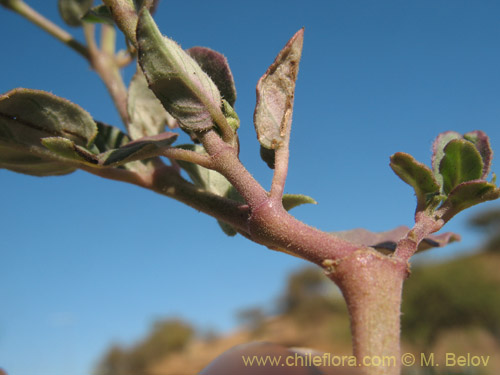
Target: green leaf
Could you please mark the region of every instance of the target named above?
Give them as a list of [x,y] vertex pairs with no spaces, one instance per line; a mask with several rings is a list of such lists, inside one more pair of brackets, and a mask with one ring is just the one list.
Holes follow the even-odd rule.
[[236,235],[237,233],[236,229],[232,226],[220,220],[217,220],[217,222],[220,227],[224,233],[228,236],[232,237]]
[[317,204],[317,202],[312,198],[308,196],[300,194],[284,194],[282,198],[282,203],[284,208],[288,211],[293,208],[303,204]]
[[99,156],[99,159],[103,166],[115,166],[120,165],[137,160],[142,160],[161,155],[161,151],[172,144],[177,138],[178,134],[169,132],[165,132],[154,136],[146,137],[129,143],[117,149],[109,151]]
[[174,142],[177,137],[177,133],[169,133],[165,132],[155,136],[147,137],[129,143],[116,149],[112,149],[99,154],[95,154],[88,150],[75,144],[67,139],[59,137],[53,137],[45,138],[41,141],[45,146],[55,153],[62,157],[68,158],[94,167],[117,167],[133,161],[142,160],[161,155],[164,148],[168,147]]
[[93,0],[58,0],[58,6],[59,12],[64,22],[70,26],[82,26],[82,19],[90,10],[93,4]]
[[433,144],[432,148],[433,152],[432,157],[432,169],[437,182],[438,182],[441,187],[443,184],[443,180],[441,175],[439,172],[439,168],[441,161],[444,156],[444,149],[449,142],[454,139],[463,139],[462,135],[456,132],[452,131],[448,131],[442,133],[437,136]]
[[444,214],[442,218],[446,221],[450,220],[454,215],[467,208],[484,202],[500,198],[500,189],[493,184],[483,180],[477,180],[475,181],[470,181],[464,182],[455,187],[449,194],[447,199],[442,205]]
[[439,172],[442,176],[443,180],[443,189],[445,194],[449,194],[455,187],[463,182],[479,179],[481,178],[483,169],[483,164],[481,156],[474,144],[466,140],[460,139],[454,139],[447,144],[444,150],[444,154],[439,166]]
[[89,147],[97,134],[97,127],[91,116],[80,107],[64,99],[43,91],[24,89],[16,89],[0,96],[0,168],[5,168],[17,172],[39,176],[58,175],[69,173],[75,170],[75,165],[66,163],[64,159],[46,149],[41,142],[41,138],[52,137],[64,137],[78,145]]
[[114,25],[114,22],[112,14],[109,8],[106,5],[102,4],[100,5],[89,9],[87,13],[82,17],[82,20],[87,22],[94,23],[103,23],[111,25]]
[[188,131],[200,131],[212,128],[215,122],[220,126],[228,126],[221,109],[221,99],[219,91],[208,75],[203,71],[195,60],[191,57],[176,43],[170,39],[162,36],[149,12],[144,9],[140,14],[137,29],[138,55],[139,62],[151,89],[171,115],[178,120],[181,127]]
[[199,65],[204,72],[209,76],[218,88],[222,97],[233,107],[237,96],[233,76],[226,58],[225,56],[218,52],[205,47],[192,47],[192,48],[185,50]]
[[409,185],[413,187],[417,198],[417,210],[422,210],[430,206],[433,208],[439,203],[434,199],[440,191],[440,187],[429,167],[417,161],[409,154],[399,152],[390,157],[390,166],[396,174],[400,178]]
[[41,140],[43,145],[56,154],[64,158],[86,164],[94,165],[98,164],[98,160],[96,156],[89,151],[82,147],[78,146],[72,141],[68,139],[61,137],[48,137]]
[[149,88],[145,76],[139,68],[131,80],[128,92],[128,96],[127,109],[131,123],[129,127],[129,132],[132,139],[138,139],[147,136],[152,136],[161,133],[165,128],[166,123],[168,122],[170,117],[159,100]]
[[102,153],[111,150],[116,149],[129,143],[132,140],[118,128],[110,125],[105,124],[101,122],[97,122],[98,133],[94,141],[94,145],[98,148],[98,152]]
[[261,145],[268,149],[275,149],[288,138],[290,131],[293,108],[293,103],[295,88],[295,83],[297,77],[303,42],[303,29],[300,29],[288,42],[278,55],[273,63],[259,81],[257,85],[257,102],[254,114],[254,123],[258,139]]
[[476,148],[479,152],[483,161],[483,169],[481,178],[486,179],[490,171],[493,156],[493,152],[491,148],[488,136],[482,131],[473,131],[465,134],[464,137],[465,139],[473,143]]
[[[94,145],[98,150],[91,152],[96,153],[103,153],[110,150],[117,149],[127,144],[132,140],[118,128],[97,121],[99,132],[95,140]],[[150,173],[154,167],[149,161],[143,160],[141,161],[129,162],[122,167],[137,173]]]
[[229,102],[224,99],[222,99],[223,106],[222,107],[224,115],[226,118],[227,122],[231,127],[235,133],[238,129],[240,125],[240,121],[238,116],[234,109],[232,107]]
[[260,149],[260,155],[262,160],[267,164],[270,169],[274,169],[275,167],[275,150],[265,148],[261,144]]
[[14,172],[26,174],[34,176],[48,176],[63,175],[71,173],[77,169],[74,166],[63,161],[60,161],[49,151],[40,147],[31,146],[27,149],[18,149],[16,145],[5,145],[0,138],[0,169],[7,169]]
[[97,127],[90,114],[77,105],[67,100],[44,91],[19,88],[10,91],[5,94],[0,96],[0,116],[11,119],[27,128],[24,130],[35,129],[57,136],[63,136],[74,141],[78,145],[89,146],[97,135]]

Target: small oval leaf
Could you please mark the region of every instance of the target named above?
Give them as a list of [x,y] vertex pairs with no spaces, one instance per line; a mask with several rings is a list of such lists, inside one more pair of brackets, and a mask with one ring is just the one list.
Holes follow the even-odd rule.
[[75,170],[74,163],[68,163],[61,157],[45,148],[41,142],[41,138],[52,137],[62,137],[67,138],[79,145],[87,146],[91,144],[97,132],[97,128],[91,116],[80,107],[66,100],[43,91],[23,89],[16,89],[0,96],[0,167],[21,173],[39,176],[58,175],[66,174]]
[[463,139],[454,139],[449,142],[444,149],[444,154],[439,166],[439,172],[442,176],[443,180],[443,190],[445,194],[449,194],[455,187],[463,182],[479,179],[481,178],[483,170],[483,164],[481,156],[473,143]]
[[447,132],[440,133],[433,142],[432,149],[433,152],[431,161],[432,167],[433,172],[438,183],[442,186],[443,180],[442,182],[442,177],[439,173],[439,167],[441,160],[444,156],[444,149],[449,142],[454,139],[461,139],[463,138],[461,134],[457,132],[453,131],[445,131]]
[[133,161],[142,160],[161,155],[162,148],[163,149],[170,146],[177,138],[178,134],[176,133],[165,132],[160,134],[136,140],[125,145],[117,149],[99,155],[99,163],[105,166],[118,166]]
[[274,169],[275,167],[275,150],[265,148],[261,144],[260,149],[260,156],[263,161],[267,164],[270,169]]
[[473,143],[480,154],[482,158],[483,162],[483,170],[481,178],[486,179],[490,171],[493,156],[493,152],[490,145],[489,138],[483,131],[477,130],[475,131],[469,132],[464,135],[465,139]]
[[32,147],[23,149],[19,149],[11,144],[5,145],[0,138],[0,169],[7,169],[14,172],[35,176],[53,176],[69,174],[76,170],[75,166],[62,161],[58,161],[49,150],[45,150],[41,148]]
[[289,135],[293,110],[293,106],[295,86],[302,50],[304,29],[301,29],[292,37],[278,55],[273,63],[259,81],[257,85],[257,102],[254,114],[254,123],[258,139],[261,145],[268,149],[274,149],[287,139]]
[[138,55],[139,62],[151,89],[169,113],[179,121],[180,126],[189,131],[200,131],[212,128],[215,124],[228,127],[221,109],[221,99],[219,91],[211,79],[189,55],[176,43],[170,39],[162,36],[149,12],[145,8],[140,14],[137,29]]
[[450,193],[446,201],[442,205],[444,214],[443,215],[443,219],[447,221],[461,211],[477,204],[500,198],[500,189],[493,184],[483,180],[477,180],[475,181],[470,181],[464,182],[455,187]]
[[224,99],[222,99],[223,106],[222,107],[224,115],[226,118],[228,124],[232,129],[235,134],[240,125],[240,121],[238,116],[236,112],[232,107],[229,102]]
[[422,210],[432,204],[434,207],[436,202],[431,201],[433,197],[440,192],[440,187],[429,167],[417,161],[409,154],[399,152],[390,157],[390,166],[399,178],[414,188],[417,199],[417,210]]
[[193,47],[186,50],[187,53],[199,64],[201,68],[212,80],[218,88],[223,99],[225,99],[233,108],[237,97],[233,76],[227,60],[225,56],[218,52],[205,47]]
[[90,10],[93,4],[93,0],[58,0],[58,6],[59,12],[61,16],[65,23],[69,25],[74,27],[82,25],[82,19]]
[[132,139],[138,139],[147,136],[152,136],[161,133],[164,129],[170,117],[159,100],[149,88],[145,76],[139,68],[132,79],[128,91],[128,95],[127,108],[130,120],[129,132]]
[[60,156],[69,159],[82,163],[94,165],[94,164],[98,164],[97,157],[87,150],[82,147],[80,151],[78,148],[80,146],[75,145],[71,140],[65,138],[59,137],[48,137],[42,139],[42,144],[50,150]]
[[31,129],[38,130],[53,136],[61,136],[73,140],[77,145],[87,146],[91,144],[97,134],[97,127],[90,114],[77,105],[67,100],[44,91],[19,88],[8,92],[0,97],[0,116],[11,119],[23,126],[24,132],[28,133]]
[[60,156],[75,161],[95,167],[115,167],[123,165],[130,162],[147,159],[161,155],[164,148],[168,147],[174,142],[177,137],[177,133],[169,133],[165,132],[155,136],[147,137],[128,143],[123,146],[116,149],[111,149],[105,152],[98,154],[94,154],[89,150],[75,144],[71,141],[67,139],[59,137],[55,137],[43,138],[42,143],[49,149]]
[[111,25],[114,25],[114,22],[112,14],[109,8],[106,5],[102,4],[100,5],[89,9],[87,13],[82,17],[82,20],[91,23],[103,23]]
[[305,204],[317,204],[317,202],[312,198],[308,196],[301,194],[284,194],[282,198],[282,203],[284,208],[288,211],[295,207]]

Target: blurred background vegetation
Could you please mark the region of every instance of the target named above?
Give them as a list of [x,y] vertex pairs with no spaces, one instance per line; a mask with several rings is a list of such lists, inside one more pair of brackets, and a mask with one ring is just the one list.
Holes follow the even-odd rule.
[[[238,331],[220,336],[215,333],[200,334],[187,322],[177,319],[172,319],[156,322],[142,341],[129,347],[115,344],[100,358],[95,375],[132,375],[195,374],[218,355],[235,345],[255,340],[265,340],[288,346],[309,347],[338,355],[350,354],[351,346],[347,311],[340,293],[319,269],[307,267],[291,274],[285,288],[271,308],[252,307],[241,310],[236,314],[241,326]],[[434,353],[438,362],[448,353],[490,356],[488,368],[404,368],[406,375],[440,374],[485,375],[500,373],[500,207],[479,213],[470,219],[470,225],[485,233],[485,243],[467,255],[438,263],[424,264],[413,267],[411,276],[406,282],[403,294],[402,321],[403,352],[424,353]]]

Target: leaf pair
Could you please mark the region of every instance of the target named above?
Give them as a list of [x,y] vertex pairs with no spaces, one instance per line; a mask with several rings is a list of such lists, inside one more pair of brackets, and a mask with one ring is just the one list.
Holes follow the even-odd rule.
[[436,213],[440,219],[448,220],[462,210],[473,205],[500,197],[500,191],[494,183],[494,179],[490,182],[485,181],[489,174],[492,160],[492,152],[487,135],[481,131],[473,131],[462,135],[456,132],[449,131],[439,135],[433,143],[432,170],[425,165],[416,161],[411,155],[404,153],[396,153],[391,158],[390,166],[399,177],[414,188],[417,199],[417,212],[425,211],[429,214]]
[[80,147],[90,147],[97,135],[97,127],[90,114],[71,102],[42,91],[23,89],[16,89],[0,96],[0,167],[23,173],[39,176],[67,174],[75,170],[75,166],[64,162],[64,158],[58,157],[45,148],[40,140],[47,137],[62,137]]
[[167,132],[130,142],[129,137],[116,128],[100,123],[96,124],[90,115],[80,107],[66,100],[44,91],[24,89],[16,89],[0,96],[0,167],[22,173],[40,176],[67,174],[75,170],[79,164],[95,167],[117,167],[136,160],[141,160],[161,155],[162,149],[169,146],[175,141],[177,134]]
[[225,57],[218,53],[206,48],[198,47],[185,51],[174,41],[162,35],[148,11],[142,10],[137,27],[138,59],[143,72],[151,89],[167,111],[177,120],[181,128],[190,133],[196,133],[208,130],[215,127],[230,139],[234,134],[237,127],[234,120],[238,118],[232,109],[236,98],[233,78]]

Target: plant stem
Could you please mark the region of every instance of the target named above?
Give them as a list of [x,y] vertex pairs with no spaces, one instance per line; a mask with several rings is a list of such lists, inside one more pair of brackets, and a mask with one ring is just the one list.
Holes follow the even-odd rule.
[[415,225],[407,234],[407,235],[398,242],[394,257],[404,262],[408,262],[411,257],[417,250],[419,245],[425,237],[440,230],[444,224],[444,220],[437,220],[425,214],[425,212],[417,212],[415,219]]
[[247,232],[253,241],[265,245],[272,249],[286,252],[306,259],[321,266],[324,259],[336,259],[347,255],[359,248],[359,246],[340,239],[332,234],[326,233],[302,223],[289,214],[281,204],[270,198],[268,194],[240,162],[236,151],[230,146],[224,142],[220,138],[214,131],[210,130],[198,136],[213,161],[213,169],[224,175],[238,191],[250,207],[251,213],[247,223]]
[[182,178],[174,168],[164,165],[156,169],[153,174],[148,176],[139,174],[125,169],[113,168],[93,168],[89,166],[78,165],[79,168],[95,175],[105,178],[118,181],[126,182],[151,190],[162,195],[167,196],[183,203],[197,210],[205,213],[218,219],[229,223],[236,228],[242,231],[246,231],[247,227],[246,223],[249,216],[249,211],[248,206],[232,200],[224,198],[199,188]]
[[100,48],[102,52],[107,54],[111,56],[115,56],[116,38],[116,32],[114,27],[110,25],[106,24],[101,24],[101,41]]
[[271,198],[277,201],[281,201],[283,194],[288,171],[289,149],[289,144],[288,139],[275,150],[275,166],[273,178],[271,186],[270,194]]
[[208,154],[212,157],[213,169],[224,175],[238,191],[252,209],[259,206],[268,199],[268,194],[241,163],[238,158],[236,150],[232,147],[223,141],[215,131],[210,130],[197,135]]
[[103,0],[104,4],[111,9],[112,14],[116,24],[124,34],[132,43],[135,46],[137,46],[136,34],[136,30],[138,18],[133,2],[129,0]]
[[98,49],[95,39],[95,26],[91,24],[84,24],[84,33],[87,41],[89,53],[89,60],[93,69],[95,70],[105,85],[127,130],[129,125],[129,118],[127,108],[127,89],[120,72],[120,68],[115,58],[114,53],[108,53],[114,50],[114,44],[115,38],[114,31],[111,31],[106,25],[104,29],[101,42],[103,50]]
[[76,40],[67,32],[43,16],[21,0],[17,0],[8,2],[8,8],[14,11],[27,19],[66,45],[74,50],[88,60],[90,59],[88,49],[82,44]]
[[156,170],[151,180],[142,186],[150,189],[160,194],[165,195],[181,202],[197,210],[230,224],[237,229],[244,232],[247,232],[247,222],[250,212],[247,205],[213,194],[195,186],[182,178],[174,168],[166,166]]
[[213,164],[211,158],[206,155],[203,155],[193,151],[182,149],[183,148],[168,147],[163,150],[162,156],[172,159],[177,160],[181,160],[191,162],[199,165],[206,168],[211,169],[213,168]]
[[350,316],[353,345],[353,351],[364,374],[369,375],[400,375],[400,312],[402,285],[408,274],[406,262],[402,262],[383,255],[370,248],[365,248],[357,251],[345,258],[328,264],[328,275],[341,289],[346,300]]

